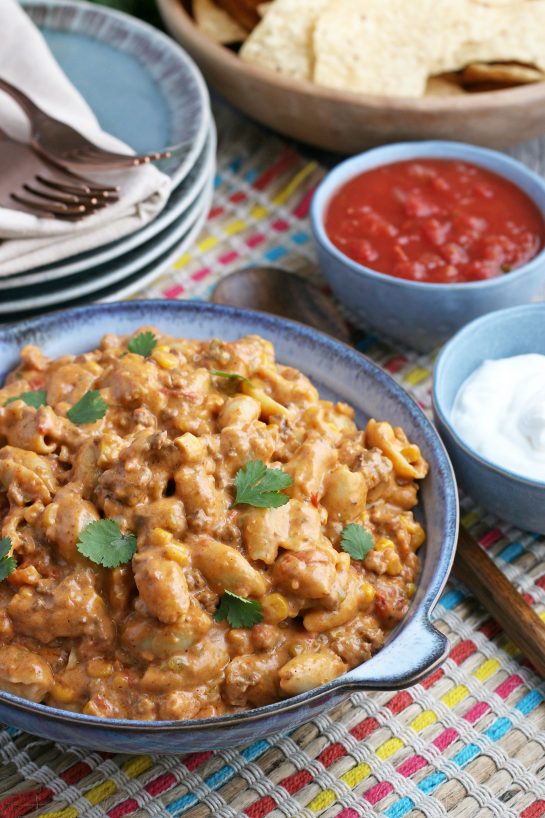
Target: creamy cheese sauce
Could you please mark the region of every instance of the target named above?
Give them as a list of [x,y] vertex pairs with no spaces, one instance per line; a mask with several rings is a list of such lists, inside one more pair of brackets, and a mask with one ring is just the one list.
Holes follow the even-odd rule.
[[498,360],[487,360],[463,383],[457,395],[452,415],[452,424],[462,439],[481,455],[496,464],[527,478],[545,481],[545,354],[526,354]]

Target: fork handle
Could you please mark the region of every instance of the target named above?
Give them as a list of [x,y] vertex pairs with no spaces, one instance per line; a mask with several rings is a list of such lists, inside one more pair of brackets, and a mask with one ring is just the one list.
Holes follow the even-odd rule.
[[0,88],[15,100],[30,118],[35,118],[40,115],[43,115],[43,111],[23,92],[18,88],[0,76]]

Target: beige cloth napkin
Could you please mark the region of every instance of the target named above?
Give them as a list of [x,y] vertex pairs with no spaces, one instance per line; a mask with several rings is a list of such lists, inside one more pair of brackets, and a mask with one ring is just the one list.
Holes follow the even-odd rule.
[[[79,222],[63,223],[0,207],[0,246],[0,277],[51,263],[114,241],[141,228],[155,218],[165,205],[171,190],[171,179],[151,166],[143,166],[135,169],[97,174],[83,174],[94,180],[121,186],[121,197],[119,202]],[[126,145],[102,130],[90,108],[59,67],[41,34],[15,0],[0,0],[0,76],[20,87],[45,111],[73,126],[99,146],[127,153],[133,152]],[[29,133],[28,121],[17,105],[4,93],[0,91],[0,126],[13,137],[26,141]]]

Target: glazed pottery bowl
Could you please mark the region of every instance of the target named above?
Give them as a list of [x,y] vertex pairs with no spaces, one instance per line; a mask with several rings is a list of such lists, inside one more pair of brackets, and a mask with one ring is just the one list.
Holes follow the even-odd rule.
[[356,408],[359,425],[371,416],[400,424],[419,446],[430,465],[430,473],[422,485],[420,507],[427,535],[418,587],[407,615],[390,637],[383,649],[367,662],[328,684],[284,701],[237,714],[201,720],[152,722],[113,720],[67,712],[0,692],[0,721],[53,740],[107,751],[175,753],[205,749],[220,749],[293,728],[344,700],[353,690],[400,688],[415,683],[444,657],[448,641],[430,623],[430,613],[448,577],[456,543],[458,520],[457,492],[452,468],[435,428],[413,400],[385,372],[351,348],[303,325],[261,313],[196,302],[137,301],[88,306],[45,316],[0,331],[0,382],[17,363],[21,346],[30,343],[42,347],[48,356],[78,353],[94,348],[106,332],[132,333],[142,325],[151,325],[176,336],[206,339],[217,336],[229,341],[250,333],[259,334],[274,343],[279,361],[301,369],[316,385],[324,398],[345,400]]
[[324,228],[324,221],[331,198],[342,185],[359,174],[382,165],[421,158],[460,160],[480,166],[513,182],[533,200],[545,218],[545,181],[517,161],[499,152],[455,142],[430,141],[417,143],[400,143],[377,148],[341,163],[325,177],[314,196],[311,209],[311,222],[321,268],[332,289],[356,322],[422,351],[428,351],[449,337],[466,323],[486,313],[506,307],[545,299],[545,250],[541,251],[533,260],[508,274],[484,281],[452,284],[437,284],[407,280],[380,273],[358,263],[342,253],[331,241]]
[[504,358],[531,353],[545,354],[545,304],[521,306],[495,312],[472,322],[458,333],[443,349],[436,363],[434,374],[433,401],[436,422],[450,455],[460,484],[483,507],[523,529],[545,534],[545,482],[525,478],[486,459],[464,441],[452,426],[451,418],[456,396],[462,384],[484,360]]
[[295,78],[243,60],[230,48],[217,44],[197,27],[190,13],[191,0],[156,0],[166,27],[196,61],[209,83],[233,105],[252,118],[294,139],[339,153],[352,154],[371,146],[399,139],[456,139],[497,148],[504,147],[539,136],[545,132],[545,83],[540,82],[504,90],[455,95],[408,98],[366,94],[329,88]]

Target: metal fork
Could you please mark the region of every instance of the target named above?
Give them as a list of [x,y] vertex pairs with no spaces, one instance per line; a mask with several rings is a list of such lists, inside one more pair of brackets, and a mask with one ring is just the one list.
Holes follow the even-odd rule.
[[102,149],[80,134],[77,130],[47,114],[22,91],[4,79],[0,78],[0,90],[4,91],[16,101],[27,115],[31,126],[31,143],[35,149],[51,160],[65,166],[92,171],[99,170],[112,170],[134,167],[172,156],[171,150],[140,155],[128,155]]
[[82,177],[62,169],[36,154],[31,146],[14,140],[0,128],[0,206],[16,210],[30,212],[41,217],[68,220],[79,220],[119,200],[117,187],[107,187],[90,182]]

